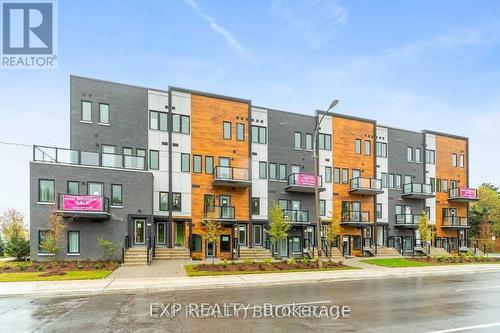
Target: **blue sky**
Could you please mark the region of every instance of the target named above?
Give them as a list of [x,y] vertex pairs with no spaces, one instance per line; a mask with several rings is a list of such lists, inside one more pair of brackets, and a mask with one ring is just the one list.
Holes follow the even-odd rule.
[[[59,66],[57,70],[0,70],[0,141],[68,147],[69,143],[69,75],[73,74],[157,88],[173,85],[251,99],[253,104],[302,113],[309,113],[318,108],[325,108],[334,97],[340,100],[337,112],[376,119],[381,123],[417,130],[432,129],[469,136],[471,141],[471,186],[487,181],[500,185],[500,177],[496,167],[500,162],[497,129],[500,124],[500,2],[496,1],[430,1],[338,1],[334,0],[276,1],[217,1],[187,0],[153,1],[88,1],[59,1]],[[29,215],[29,164],[32,152],[28,147],[0,145],[0,208],[15,207]]]

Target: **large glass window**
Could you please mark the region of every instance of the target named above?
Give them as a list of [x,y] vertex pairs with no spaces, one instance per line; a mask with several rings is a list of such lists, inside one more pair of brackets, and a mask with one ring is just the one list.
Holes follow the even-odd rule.
[[220,238],[220,251],[223,252],[230,252],[230,236],[228,235],[221,235]]
[[386,158],[387,156],[387,143],[379,142],[377,142],[376,145],[376,153],[377,157],[382,157]]
[[359,139],[355,139],[355,153],[357,154],[361,154],[361,140]]
[[55,181],[53,180],[48,180],[40,179],[39,182],[39,193],[38,202],[54,203],[55,199]]
[[331,135],[327,134],[322,134],[321,132],[318,136],[318,148],[322,150],[331,150]]
[[382,217],[382,204],[377,203],[376,206],[376,217],[377,219],[381,219]]
[[343,168],[342,171],[342,183],[344,184],[348,184],[349,182],[349,170],[345,168]]
[[320,216],[326,216],[326,201],[324,200],[320,200],[319,205],[320,203],[319,208]]
[[277,167],[276,163],[269,163],[269,179],[272,180],[277,180]]
[[312,134],[306,133],[305,140],[305,149],[308,150],[312,150],[313,148],[313,138]]
[[415,162],[420,163],[421,163],[421,149],[419,148],[415,148]]
[[395,187],[394,180],[394,174],[390,173],[392,174],[389,174],[388,183],[389,188],[393,189]]
[[150,119],[149,128],[153,130],[158,130],[159,128],[159,112],[155,111],[150,111]]
[[382,186],[383,188],[387,188],[387,173],[382,173],[381,176],[381,180]]
[[464,168],[465,160],[465,158],[463,154],[461,154],[460,157],[460,167],[463,168]]
[[278,202],[279,205],[282,210],[287,210],[288,208],[288,201],[284,199],[279,199]]
[[224,121],[223,124],[223,138],[226,139],[230,140],[231,138],[231,122],[228,122]]
[[260,161],[259,164],[259,179],[266,179],[267,177],[267,163],[262,161]]
[[102,196],[104,191],[103,190],[103,183],[99,183],[89,182],[87,184],[87,191],[88,195],[97,195]]
[[202,157],[199,155],[193,155],[193,172],[196,173],[201,173],[202,171]]
[[197,234],[193,234],[191,238],[192,238],[192,252],[202,252],[202,236]]
[[253,198],[252,199],[252,214],[255,215],[260,215],[260,198],[256,197],[255,197]]
[[266,142],[266,137],[267,131],[266,127],[254,126],[252,126],[252,142],[254,143],[258,143],[265,144]]
[[294,148],[297,149],[302,149],[302,133],[298,132],[295,132],[294,135]]
[[78,195],[79,193],[79,182],[77,181],[68,181],[67,184],[67,194]]
[[172,210],[175,211],[181,211],[182,209],[182,200],[181,193],[172,193]]
[[426,150],[426,163],[431,164],[435,164],[435,151],[433,150]]
[[190,154],[185,153],[181,153],[181,172],[190,172]]
[[133,150],[132,148],[124,147],[123,146],[122,152],[123,150],[123,155],[127,155],[128,156],[133,155]]
[[334,183],[340,183],[340,168],[335,167],[334,169],[334,173],[333,178]]
[[326,166],[325,169],[325,182],[330,183],[332,182],[332,168],[328,166]]
[[46,230],[39,230],[38,233],[38,253],[42,254],[46,254],[48,253],[46,249],[42,248],[42,244],[45,242],[48,235],[50,231]]
[[166,113],[161,112],[160,114],[159,112],[159,130],[164,131],[168,131],[168,114]]
[[279,180],[282,181],[286,181],[287,179],[287,177],[286,172],[287,168],[286,164],[279,164]]
[[100,103],[99,106],[99,123],[104,124],[109,124],[109,104]]
[[214,165],[213,164],[213,157],[211,156],[205,156],[205,173],[208,174],[213,174]]
[[123,197],[123,192],[122,185],[118,184],[112,184],[111,187],[111,205],[114,206],[122,206],[123,204],[123,200],[122,195]]
[[190,117],[186,115],[172,114],[172,131],[178,133],[189,134],[190,132]]
[[396,178],[396,189],[401,189],[402,185],[402,176],[399,174],[397,174],[395,180]]
[[91,102],[87,101],[82,101],[82,105],[81,106],[82,110],[81,119],[83,121],[91,122],[92,121],[91,116]]
[[189,134],[190,132],[190,118],[191,117],[185,115],[181,116],[181,133],[185,134]]
[[407,161],[409,162],[413,162],[413,148],[411,147],[407,147]]
[[157,170],[159,169],[159,151],[157,150],[150,150],[150,156],[149,163],[150,169]]
[[237,123],[237,140],[240,141],[244,141],[245,125],[241,123]]
[[448,180],[443,179],[442,182],[442,192],[448,192]]
[[294,237],[291,237],[292,252],[297,253],[301,252],[301,237],[297,236],[292,236]]
[[365,140],[365,155],[371,155],[371,141],[369,140]]
[[79,231],[68,231],[67,234],[68,239],[67,240],[67,250],[68,254],[76,254],[80,253],[80,235]]
[[452,166],[455,167],[457,166],[457,154],[453,153],[452,156]]
[[404,183],[402,184],[411,184],[412,182],[412,176],[408,175],[405,175],[404,178]]
[[168,192],[159,192],[159,211],[168,211]]

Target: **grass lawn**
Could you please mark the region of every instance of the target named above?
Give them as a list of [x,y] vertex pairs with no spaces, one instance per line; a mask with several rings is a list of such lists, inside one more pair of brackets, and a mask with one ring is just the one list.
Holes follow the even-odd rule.
[[109,270],[95,270],[85,271],[70,271],[63,275],[45,276],[40,276],[44,272],[26,272],[4,273],[0,273],[0,282],[11,282],[34,281],[48,281],[71,280],[98,279],[101,279],[106,277],[113,271]]
[[230,275],[238,275],[255,274],[278,273],[300,272],[323,271],[330,271],[345,270],[360,269],[360,268],[348,266],[337,267],[335,268],[311,269],[295,269],[285,270],[255,271],[225,271],[221,272],[205,271],[200,271],[194,270],[194,267],[198,265],[195,264],[188,264],[184,266],[187,276],[207,276]]
[[385,258],[383,259],[373,259],[361,260],[361,262],[380,266],[393,268],[410,267],[431,266],[435,264],[424,262],[418,261],[414,261],[409,259],[403,258]]

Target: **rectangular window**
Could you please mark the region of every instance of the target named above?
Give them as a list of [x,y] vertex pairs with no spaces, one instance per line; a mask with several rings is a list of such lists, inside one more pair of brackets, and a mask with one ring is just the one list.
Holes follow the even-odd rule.
[[99,106],[99,123],[104,124],[109,124],[109,104],[100,103]]
[[252,214],[255,215],[260,215],[260,198],[254,198],[256,197],[252,198]]
[[332,182],[332,168],[327,166],[325,168],[325,182],[330,183]]
[[301,166],[297,165],[291,165],[291,174],[296,174],[301,172]]
[[67,253],[70,254],[79,254],[80,252],[80,235],[79,231],[68,231],[67,234]]
[[190,132],[190,117],[185,115],[182,115],[181,118],[181,133],[185,134],[189,134]]
[[361,236],[357,235],[353,236],[352,235],[353,243],[353,250],[361,250]]
[[150,157],[149,160],[150,169],[154,170],[158,170],[159,168],[159,151],[157,150],[150,150],[149,157]]
[[357,169],[352,169],[352,179],[360,178],[361,174],[361,170]]
[[182,209],[182,200],[181,193],[172,193],[172,211],[181,211]]
[[464,168],[464,164],[465,164],[464,162],[465,158],[463,154],[461,154],[460,157],[460,168]]
[[191,238],[192,238],[192,252],[202,252],[202,236],[201,236],[197,234],[193,234]]
[[412,176],[406,175],[404,177],[404,183],[402,184],[411,184],[412,182]]
[[288,209],[288,201],[284,199],[280,199],[279,198],[278,203],[281,209],[286,210]]
[[294,148],[297,149],[302,149],[302,133],[298,132],[295,132],[294,135]]
[[402,176],[398,174],[396,176],[396,189],[401,189],[402,185]]
[[213,174],[213,168],[214,170],[213,161],[213,157],[211,156],[205,156],[205,173],[208,174]]
[[193,155],[193,172],[196,173],[202,173],[202,156],[198,155]]
[[435,164],[435,151],[433,150],[426,150],[426,163],[431,164]]
[[43,249],[41,245],[44,243],[48,235],[49,231],[47,230],[39,230],[38,233],[38,253],[42,254],[46,254],[48,253],[46,249]]
[[381,219],[382,217],[382,204],[377,203],[376,208],[376,217],[377,219]]
[[90,122],[92,121],[91,116],[91,102],[87,101],[82,101],[81,104],[82,111],[81,116],[81,120],[84,121]]
[[320,216],[326,216],[326,200],[320,200],[319,205],[320,203],[319,207],[319,210]]
[[349,170],[344,168],[342,170],[342,183],[344,184],[348,184],[349,182]]
[[334,170],[333,179],[334,183],[340,183],[340,168],[335,167]]
[[123,206],[123,192],[122,185],[120,184],[112,184],[111,187],[111,205],[114,206]]
[[455,180],[450,180],[450,189],[454,189],[457,188],[457,181]]
[[181,172],[190,172],[190,154],[185,153],[181,153]]
[[413,148],[411,147],[407,147],[407,161],[409,162],[413,162]]
[[103,190],[103,183],[101,183],[87,182],[87,194],[90,195],[97,195],[102,196],[104,191]]
[[448,192],[448,180],[444,180],[443,178],[442,183],[442,192]]
[[452,165],[453,167],[457,167],[457,154],[453,153],[452,156]]
[[39,181],[38,202],[53,203],[55,202],[55,182],[54,180],[50,180],[40,179]]
[[230,236],[228,235],[221,235],[220,238],[220,251],[223,252],[230,252]]
[[133,150],[132,148],[124,147],[123,146],[122,152],[123,150],[123,155],[128,155],[126,156],[133,155]]
[[394,174],[390,173],[392,174],[387,175],[389,176],[388,180],[388,184],[389,188],[393,189],[395,187],[394,184]]
[[421,163],[421,149],[419,148],[415,148],[415,162],[420,163]]
[[441,192],[441,179],[437,178],[439,179],[436,179],[436,192]]
[[378,142],[376,144],[376,156],[378,157],[382,157],[387,158],[387,143],[379,142]]
[[178,133],[189,134],[190,132],[190,117],[185,115],[173,114],[172,115],[172,131]]
[[434,192],[435,190],[435,178],[430,178],[431,191]]
[[67,194],[78,195],[79,193],[79,182],[77,181],[68,181],[67,184]]
[[159,112],[154,111],[150,111],[150,117],[149,128],[153,130],[158,130],[159,128]]
[[357,154],[361,154],[361,140],[359,139],[355,139],[355,153]]
[[228,122],[224,121],[223,124],[223,138],[226,139],[230,140],[231,138],[231,122]]
[[383,188],[387,188],[388,184],[387,183],[387,173],[382,173],[381,176],[381,180],[382,186]]
[[166,113],[161,112],[160,114],[159,112],[159,130],[164,131],[168,131],[168,114]]
[[277,167],[276,163],[269,163],[269,179],[272,180],[277,180]]
[[168,192],[159,192],[159,211],[168,211]]
[[237,140],[240,141],[244,141],[244,136],[245,128],[244,124],[238,123],[237,124]]
[[322,134],[321,132],[318,136],[318,148],[323,150],[327,150],[330,151],[331,149],[331,135],[327,134]]
[[371,155],[371,141],[369,140],[365,140],[365,155]]
[[267,177],[267,167],[266,162],[260,161],[259,164],[259,179],[266,179]]
[[305,138],[305,149],[308,150],[312,150],[313,148],[313,141],[312,134],[306,133]]
[[287,172],[286,164],[279,164],[279,180],[282,181],[286,181],[287,179],[286,170]]
[[265,144],[266,142],[266,137],[267,131],[266,127],[254,126],[252,126],[252,142],[254,143],[258,143]]

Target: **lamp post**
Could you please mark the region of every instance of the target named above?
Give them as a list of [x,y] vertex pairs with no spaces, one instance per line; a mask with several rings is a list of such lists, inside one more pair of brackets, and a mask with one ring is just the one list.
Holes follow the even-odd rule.
[[318,170],[319,160],[317,143],[318,141],[318,133],[321,124],[324,118],[328,113],[332,109],[340,102],[336,99],[331,102],[331,103],[328,109],[323,113],[321,117],[317,123],[314,131],[313,142],[313,168],[315,183],[315,206],[316,228],[316,245],[318,252],[318,267],[322,269],[321,240],[321,219],[319,215],[319,193]]

